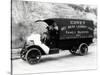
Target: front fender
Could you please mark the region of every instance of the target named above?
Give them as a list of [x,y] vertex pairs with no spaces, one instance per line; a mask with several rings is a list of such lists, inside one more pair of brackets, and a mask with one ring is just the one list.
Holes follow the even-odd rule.
[[32,46],[28,46],[26,49],[28,50],[32,48],[38,48],[41,52],[42,55],[45,55],[49,53],[49,51],[47,51],[47,50],[42,47],[44,46],[39,45],[41,46],[37,45],[30,45]]

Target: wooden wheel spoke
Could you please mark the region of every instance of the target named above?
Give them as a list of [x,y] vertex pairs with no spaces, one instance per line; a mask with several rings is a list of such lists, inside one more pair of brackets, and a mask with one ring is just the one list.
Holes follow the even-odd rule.
[[41,55],[40,51],[36,49],[33,49],[29,50],[26,54],[26,58],[28,63],[30,64],[34,64],[39,62]]
[[80,43],[79,49],[79,53],[80,55],[84,55],[87,54],[88,50],[88,45],[86,43],[82,43],[81,45]]

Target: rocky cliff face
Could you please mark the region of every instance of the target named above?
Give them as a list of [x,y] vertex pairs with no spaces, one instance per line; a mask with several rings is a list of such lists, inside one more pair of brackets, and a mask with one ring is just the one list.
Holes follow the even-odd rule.
[[78,5],[68,4],[52,3],[39,2],[33,1],[35,2],[31,1],[24,1],[16,0],[12,0],[12,48],[15,48],[22,47],[22,46],[24,42],[26,37],[30,34],[32,34],[30,33],[35,31],[40,32],[44,32],[45,30],[45,26],[43,25],[41,25],[34,23],[34,21],[39,20],[50,18],[73,18],[86,19],[90,19],[94,20],[95,26],[96,28],[97,19],[96,21],[97,15],[97,11],[96,7],[85,5]]

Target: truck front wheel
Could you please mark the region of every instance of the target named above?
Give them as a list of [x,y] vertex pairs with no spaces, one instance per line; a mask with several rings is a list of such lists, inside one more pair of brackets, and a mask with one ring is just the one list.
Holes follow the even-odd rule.
[[81,43],[83,44],[80,44],[78,51],[79,55],[83,55],[82,56],[87,54],[88,52],[88,45],[85,43]]
[[26,61],[25,56],[25,50],[21,50],[20,55],[21,59],[25,61]]
[[31,64],[35,64],[39,62],[41,57],[41,53],[39,49],[35,48],[33,48],[29,50],[28,51],[26,54],[26,60],[29,64],[33,65]]

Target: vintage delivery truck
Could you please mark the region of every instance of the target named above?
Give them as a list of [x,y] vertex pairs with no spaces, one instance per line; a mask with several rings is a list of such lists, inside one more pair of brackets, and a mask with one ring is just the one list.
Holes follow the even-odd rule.
[[[80,55],[82,56],[87,54],[88,52],[88,46],[92,43],[94,36],[94,28],[93,21],[89,20],[75,19],[59,18],[49,18],[51,19],[39,20],[35,22],[40,22],[40,21],[44,22],[48,25],[47,28],[48,31],[44,33],[46,36],[46,37],[41,39],[41,42],[45,44],[45,45],[49,47],[49,51],[47,54],[46,51],[41,47],[42,46],[36,45],[33,43],[32,45],[28,45],[26,41],[25,44],[20,53],[21,58],[26,61],[30,64],[34,64],[39,62],[42,55],[46,55],[51,54],[59,53],[59,50],[69,50],[71,54],[76,55]],[[31,42],[35,42],[33,41],[31,40]]]

